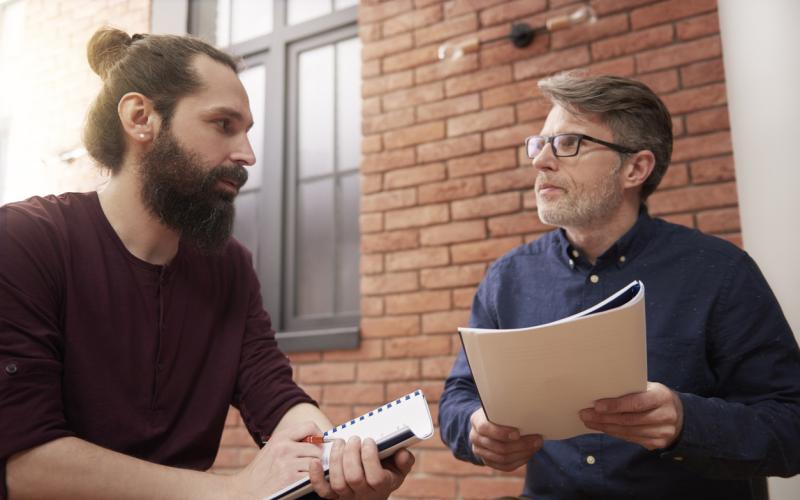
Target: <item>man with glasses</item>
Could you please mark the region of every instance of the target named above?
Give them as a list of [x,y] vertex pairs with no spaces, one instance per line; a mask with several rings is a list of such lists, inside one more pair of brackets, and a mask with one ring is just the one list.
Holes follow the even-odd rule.
[[458,458],[507,472],[527,463],[524,496],[539,499],[555,498],[742,499],[766,498],[766,475],[792,476],[800,471],[800,350],[775,298],[752,258],[728,242],[648,216],[646,202],[667,170],[672,148],[672,122],[667,108],[651,90],[639,82],[617,77],[580,77],[564,73],[540,82],[538,87],[554,103],[540,134],[525,139],[526,152],[536,170],[535,190],[539,219],[558,228],[508,253],[492,265],[474,297],[469,326],[483,328],[518,328],[547,323],[573,314],[603,300],[632,281],[641,279],[647,287],[648,384],[645,392],[599,401],[579,414],[585,425],[596,432],[561,441],[544,441],[540,435],[522,435],[515,429],[488,422],[463,352],[458,355],[441,399],[439,418],[442,438]]

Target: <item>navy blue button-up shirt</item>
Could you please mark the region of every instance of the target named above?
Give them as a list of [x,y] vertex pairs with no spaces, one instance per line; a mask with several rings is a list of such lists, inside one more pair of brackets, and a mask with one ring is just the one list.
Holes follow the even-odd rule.
[[[683,433],[670,449],[650,451],[638,445],[602,434],[588,434],[565,440],[550,441],[528,462],[524,494],[538,499],[623,498],[671,499],[749,499],[763,496],[765,475],[789,476],[800,472],[800,351],[774,295],[751,257],[728,242],[651,217],[643,209],[635,225],[592,265],[572,247],[560,229],[509,252],[491,266],[473,301],[470,326],[484,328],[519,328],[547,323],[576,313],[599,302],[631,282],[640,279],[646,286],[648,380],[664,384],[678,392],[684,407]],[[462,350],[455,362],[440,403],[439,420],[442,438],[458,458],[478,463],[469,443],[470,416],[480,405],[478,393]]]

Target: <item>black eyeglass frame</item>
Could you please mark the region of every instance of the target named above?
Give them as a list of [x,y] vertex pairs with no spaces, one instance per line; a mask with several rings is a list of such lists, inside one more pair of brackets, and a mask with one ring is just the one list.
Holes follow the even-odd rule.
[[[531,157],[528,153],[528,142],[534,138],[545,138],[545,143],[541,150],[548,144],[552,146],[553,153],[555,157],[573,157],[578,155],[580,150],[581,142],[586,140],[600,144],[622,154],[632,154],[639,151],[602,140],[584,134],[574,133],[565,133],[552,136],[537,135],[526,137],[525,142],[526,155],[530,160],[536,157]],[[578,143],[574,154],[559,154],[555,144],[555,139],[563,136],[573,136],[578,138]]]

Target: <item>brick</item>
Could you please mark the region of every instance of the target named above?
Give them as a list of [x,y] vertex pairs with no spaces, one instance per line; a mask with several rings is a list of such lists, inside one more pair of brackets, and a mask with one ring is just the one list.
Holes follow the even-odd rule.
[[361,263],[360,267],[361,271],[361,274],[373,274],[383,272],[383,255],[379,254],[373,254],[369,255],[361,255]]
[[727,98],[726,87],[724,83],[716,83],[701,87],[697,87],[667,95],[662,97],[663,102],[668,108],[671,114],[676,115],[684,113],[714,106],[718,106],[727,102]]
[[464,478],[459,481],[459,489],[462,493],[463,500],[489,498],[495,498],[499,496],[518,496],[523,484],[522,478],[496,477],[490,478]]
[[495,87],[499,85],[511,82],[512,78],[512,71],[510,66],[500,66],[478,71],[462,76],[457,76],[450,78],[445,81],[445,94],[449,97],[465,94],[481,90]]
[[529,189],[534,187],[536,177],[538,172],[534,167],[522,167],[515,169],[507,170],[491,174],[485,176],[486,191],[489,193],[501,192],[510,190]]
[[383,98],[383,105],[384,109],[389,110],[411,107],[430,102],[438,102],[442,100],[444,96],[443,87],[440,81],[429,84],[420,86],[387,94]]
[[445,3],[445,18],[453,17],[470,12],[475,12],[506,1],[507,0],[454,0]]
[[370,98],[366,98],[362,100],[362,116],[368,116],[380,113],[382,109],[380,97],[374,97]]
[[351,405],[345,405],[325,404],[320,406],[320,410],[328,417],[328,419],[334,422],[344,422],[355,416]]
[[511,146],[523,146],[525,137],[535,134],[538,130],[537,124],[531,123],[523,123],[514,126],[490,131],[484,133],[484,145],[486,149],[496,149]]
[[693,62],[720,56],[722,51],[719,36],[712,36],[685,43],[676,44],[636,54],[635,58],[638,72],[643,73],[649,72],[670,67],[678,67]]
[[715,235],[735,245],[741,249],[743,249],[743,241],[741,233],[731,233],[727,234],[721,234]]
[[[469,462],[462,461],[455,458],[449,450],[426,450],[420,453],[419,461],[415,465],[415,469],[422,473],[438,475],[471,476],[484,476],[492,474],[492,469],[488,467],[475,465]],[[521,490],[517,491],[516,498]]]
[[367,154],[380,152],[383,149],[381,136],[379,135],[366,136],[362,137],[362,144],[361,148],[362,154]]
[[386,358],[416,358],[438,356],[449,354],[450,346],[450,342],[448,338],[440,336],[434,336],[430,337],[396,338],[386,340]]
[[498,150],[463,158],[452,159],[447,162],[447,169],[450,178],[463,177],[501,170],[518,166],[515,149],[506,149]]
[[362,61],[361,72],[362,79],[365,79],[380,76],[381,72],[381,61],[378,59],[374,59],[369,61]]
[[504,107],[481,111],[447,119],[447,133],[448,137],[459,136],[474,132],[484,131],[497,128],[514,123],[515,119],[514,114],[514,108],[511,106]]
[[372,194],[378,191],[380,191],[382,182],[382,174],[374,174],[372,175],[366,174],[361,176],[360,189],[361,187],[361,193],[365,195]]
[[394,73],[374,78],[364,79],[362,85],[362,96],[366,98],[397,90],[411,87],[414,83],[414,74],[412,70]]
[[717,13],[712,13],[696,17],[676,23],[676,31],[679,40],[689,40],[704,36],[715,34],[719,33],[719,21]]
[[595,0],[592,4],[592,6],[599,18],[608,14],[625,10],[629,10],[634,7],[644,4],[652,3],[653,0]]
[[574,29],[566,29],[552,33],[550,42],[551,48],[556,50],[572,46],[591,42],[628,31],[628,17],[625,13],[598,19],[595,23],[584,24]]
[[424,185],[419,187],[419,204],[425,204],[434,203],[478,196],[483,193],[483,179],[479,176],[466,178],[456,179]]
[[382,152],[376,154],[366,155],[362,161],[361,168],[361,173],[369,173],[382,172],[398,168],[409,166],[415,163],[415,148],[407,148],[399,150]]
[[240,427],[244,425],[239,412],[236,408],[230,406],[227,413],[225,423],[225,427]]
[[438,61],[438,48],[434,45],[430,45],[424,47],[394,55],[387,57],[383,60],[383,71],[388,72],[401,70],[411,68],[415,68],[420,66]]
[[364,338],[381,338],[401,336],[410,336],[419,335],[420,329],[419,318],[415,315],[407,316],[386,316],[378,318],[361,318],[361,333]]
[[484,262],[493,261],[523,243],[521,238],[516,236],[455,245],[451,248],[453,263]]
[[[545,53],[549,50],[549,35],[541,35],[534,38],[533,42],[526,47],[520,48],[515,46],[506,39],[483,44],[480,49],[479,55],[480,59],[480,67],[487,68],[532,58]],[[496,38],[507,35],[509,30],[507,26],[503,26],[500,33],[493,34],[491,37],[482,35],[480,38],[483,40]],[[481,34],[493,31],[491,30],[484,30]]]
[[[467,310],[471,307],[476,288],[474,287],[468,287],[453,290],[453,304],[454,308]],[[423,315],[423,328],[425,328],[425,319],[426,315]],[[426,334],[431,332],[426,330]],[[463,325],[468,324],[465,321]]]
[[418,389],[422,390],[428,402],[439,402],[444,389],[444,381],[426,381],[412,380],[386,384],[387,399],[397,398],[410,393]]
[[481,103],[479,95],[476,93],[432,103],[421,105],[417,108],[417,118],[419,122],[459,115],[480,109]]
[[697,226],[701,231],[709,233],[736,232],[741,230],[739,212],[738,208],[727,208],[723,209],[700,212],[697,215]]
[[518,211],[521,207],[521,200],[519,192],[506,192],[508,193],[491,194],[467,200],[456,201],[451,204],[451,209],[453,220],[478,218]]
[[675,69],[669,69],[667,70],[661,71],[644,75],[638,75],[636,79],[648,86],[654,92],[660,95],[677,90],[679,86],[679,80],[678,71]]
[[236,446],[240,447],[247,446],[253,446],[254,444],[253,438],[245,427],[236,427],[225,429],[219,446],[229,447]]
[[220,448],[215,458],[213,466],[216,469],[237,469],[247,464],[241,463],[239,456],[239,450],[236,448],[229,448]]
[[323,358],[327,361],[358,361],[376,359],[382,358],[383,354],[383,344],[382,340],[376,339],[366,339],[362,338],[359,347],[355,349],[326,351]]
[[729,129],[729,115],[727,105],[722,107],[699,111],[686,115],[686,129],[689,134],[701,133]]
[[296,352],[288,355],[292,364],[300,364],[319,361],[322,359],[320,353],[316,352]]
[[693,0],[688,2],[684,0],[668,0],[633,10],[630,14],[632,29],[638,29],[679,19],[714,10],[716,9],[717,0]]
[[515,80],[519,80],[551,74],[560,71],[580,67],[585,65],[590,61],[589,49],[585,46],[578,47],[557,51],[552,51],[546,54],[524,61],[518,62],[513,65],[513,74]]
[[485,109],[508,104],[516,103],[540,96],[536,80],[531,79],[500,86],[484,90],[481,94],[481,100]]
[[633,57],[628,56],[626,57],[603,61],[587,66],[586,69],[587,74],[592,75],[613,75],[629,77],[635,75],[635,61]]
[[378,234],[361,235],[361,253],[366,254],[415,248],[418,246],[418,241],[419,235],[417,230],[402,230],[400,231],[386,232]]
[[677,139],[685,134],[684,116],[673,116],[672,121],[672,127],[673,139]]
[[[518,104],[516,108],[517,119],[521,122],[528,122],[536,120],[543,120],[546,118],[553,106],[549,100],[545,98],[538,98]],[[533,131],[534,134],[539,131],[539,127],[536,127]]]
[[537,233],[553,229],[553,227],[542,223],[537,214],[532,212],[522,212],[514,214],[490,218],[488,224],[490,237],[495,238],[505,236],[523,234]]
[[734,182],[725,182],[727,183],[693,186],[653,193],[647,202],[653,214],[663,214],[690,211],[729,206],[737,204],[737,196]]
[[484,239],[486,235],[485,223],[481,220],[473,220],[475,221],[452,222],[452,223],[424,228],[420,232],[420,241],[423,246],[431,246]]
[[380,213],[374,213],[370,214],[363,214],[359,216],[359,228],[361,233],[369,233],[378,232],[383,230],[383,215]]
[[423,291],[411,293],[386,296],[386,309],[388,314],[410,314],[446,310],[450,309],[450,296],[449,291]]
[[532,190],[523,193],[523,209],[535,209],[537,205],[536,202],[535,192]]
[[448,375],[453,365],[454,360],[454,356],[445,356],[447,357],[433,358],[428,358],[421,360],[422,370],[422,377],[427,378],[443,378]]
[[398,36],[381,40],[381,41],[365,43],[362,48],[362,60],[367,61],[387,56],[387,55],[410,50],[413,46],[413,37],[407,33]]
[[725,80],[723,62],[721,58],[716,58],[711,60],[691,64],[680,69],[681,80],[684,87],[690,87],[713,82],[721,82]]
[[383,188],[387,190],[419,185],[442,180],[446,178],[446,171],[444,163],[431,163],[429,164],[395,170],[385,173],[383,180]]
[[358,11],[358,17],[359,25],[367,24],[397,16],[412,9],[412,0],[394,0],[387,2],[383,2],[379,4],[373,5],[366,4],[362,2]]
[[413,291],[419,288],[416,272],[404,272],[400,273],[389,273],[371,276],[362,276],[360,289],[362,294],[369,295]]
[[443,80],[449,77],[474,71],[479,67],[478,54],[468,54],[455,60],[437,61],[431,64],[425,65],[415,68],[415,77],[418,84],[426,83],[439,80]]
[[479,133],[466,136],[452,138],[441,141],[423,144],[417,147],[417,151],[418,161],[422,163],[448,159],[478,153],[481,149],[481,138]]
[[671,223],[686,226],[684,227],[695,228],[694,220],[694,216],[691,214],[672,214],[659,217],[664,220]]
[[430,26],[415,30],[414,35],[416,46],[422,46],[433,43],[451,39],[460,35],[477,31],[478,27],[478,21],[477,17],[473,12],[462,16],[447,19],[443,22]]
[[664,25],[640,31],[636,31],[622,35],[604,39],[591,45],[591,51],[592,55],[595,60],[601,60],[640,52],[646,49],[662,46],[672,42],[673,38],[673,29],[672,25]]
[[485,263],[460,266],[440,267],[429,269],[423,269],[420,273],[420,282],[425,289],[449,288],[470,285],[477,285],[483,278],[485,270]]
[[692,182],[696,184],[700,184],[732,180],[735,178],[735,170],[733,157],[728,155],[716,158],[711,158],[692,162],[690,166],[690,171]]
[[499,5],[485,9],[480,14],[480,18],[481,26],[489,26],[502,23],[508,21],[514,21],[524,16],[533,14],[545,10],[547,3],[545,0],[511,0]]
[[387,149],[396,149],[441,139],[445,137],[445,127],[444,122],[438,121],[408,127],[397,130],[386,132],[383,137],[384,144]]
[[730,153],[732,149],[729,131],[723,131],[704,135],[681,138],[675,141],[671,160],[676,162],[707,157],[716,156],[723,154]]
[[441,5],[435,5],[425,8],[411,10],[403,14],[395,16],[383,22],[383,36],[389,36],[419,28],[441,21],[443,17],[443,11]]
[[298,367],[298,371],[297,380],[301,383],[318,383],[341,382],[350,382],[355,380],[355,364],[346,362],[336,363],[329,363],[324,362],[316,364],[304,365]]
[[377,24],[367,24],[359,26],[359,37],[362,43],[379,41],[382,37],[381,25],[376,23]]
[[375,381],[392,381],[414,379],[420,376],[419,361],[415,359],[409,360],[393,360],[371,361],[362,362],[358,366],[358,380]]
[[427,247],[425,248],[396,252],[386,254],[386,268],[390,271],[395,271],[415,269],[445,265],[449,263],[449,252],[446,247]]
[[374,317],[383,315],[384,311],[383,298],[379,296],[366,297],[362,296],[360,302],[361,315],[365,317]]
[[449,220],[449,212],[447,204],[438,204],[436,205],[428,205],[404,209],[390,211],[385,213],[385,225],[387,230],[408,228],[413,227],[428,226],[434,224],[446,222]]
[[373,134],[411,125],[415,122],[415,114],[413,108],[406,108],[382,114],[369,116],[364,117],[362,121],[362,132],[365,134]]
[[377,383],[365,383],[336,384],[330,384],[325,386],[324,391],[324,401],[327,402],[341,404],[370,404],[379,405],[384,403],[385,393],[383,384]]
[[361,212],[364,213],[389,210],[404,207],[416,205],[417,201],[416,190],[413,188],[409,188],[391,191],[388,191],[362,196],[361,201]]
[[659,184],[659,188],[672,188],[687,185],[689,182],[688,168],[686,164],[671,164]]
[[455,479],[441,476],[433,477],[425,477],[412,474],[407,477],[400,488],[396,490],[393,494],[399,497],[420,498],[433,498],[448,499],[457,498],[456,491],[456,483]]
[[[422,315],[422,331],[426,334],[438,334],[443,333],[454,334],[457,332],[457,328],[468,325],[470,313],[469,309],[457,309],[449,311],[428,313]],[[471,304],[473,294],[470,287],[469,300]]]

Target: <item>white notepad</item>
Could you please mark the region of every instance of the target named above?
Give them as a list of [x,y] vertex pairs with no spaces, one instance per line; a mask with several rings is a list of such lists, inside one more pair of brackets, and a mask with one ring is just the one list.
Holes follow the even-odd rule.
[[[346,440],[353,435],[363,438],[372,438],[377,444],[380,458],[388,457],[401,448],[406,448],[422,440],[430,438],[435,431],[427,402],[421,389],[401,397],[325,432],[323,436]],[[313,491],[309,478],[300,480],[269,496],[269,500],[289,500],[298,498]],[[327,476],[329,466],[329,459],[332,443],[324,443],[323,448],[322,465]]]

